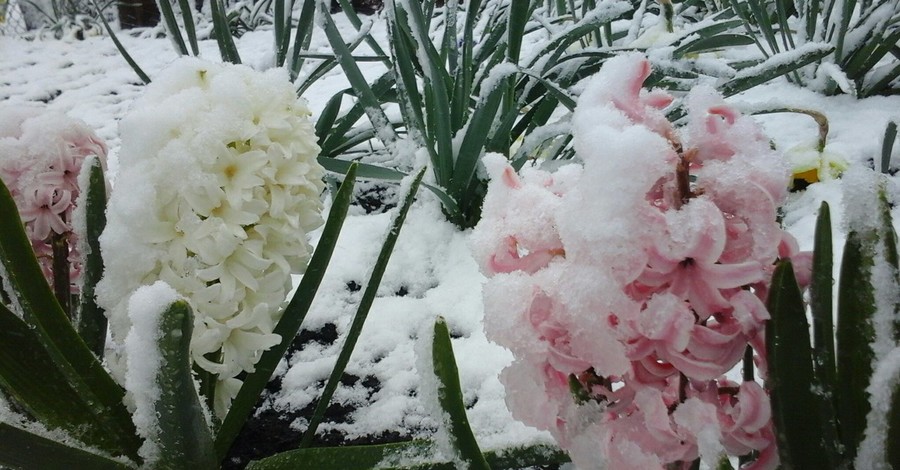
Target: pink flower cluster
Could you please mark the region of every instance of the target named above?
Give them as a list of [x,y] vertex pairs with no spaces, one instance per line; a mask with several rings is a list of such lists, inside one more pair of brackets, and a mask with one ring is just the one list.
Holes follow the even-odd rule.
[[712,467],[725,456],[746,456],[745,469],[774,469],[778,464],[767,392],[756,381],[725,377],[747,355],[764,379],[766,370],[764,322],[770,317],[764,304],[774,263],[780,257],[793,257],[800,279],[808,279],[809,257],[778,224],[775,211],[785,197],[789,171],[752,119],[742,116],[711,89],[697,88],[687,98],[689,115],[685,127],[677,130],[661,111],[673,101],[665,92],[641,89],[650,72],[650,62],[635,53],[610,60],[584,90],[573,118],[574,147],[583,164],[564,165],[553,173],[529,167],[517,174],[501,156],[486,156],[485,165],[492,178],[480,224],[473,233],[473,249],[489,279],[485,287],[485,328],[490,339],[512,350],[514,362],[502,372],[509,408],[519,421],[551,432],[580,468],[641,469],[686,468],[699,457]]
[[0,108],[0,176],[15,200],[27,233],[46,277],[51,283],[53,278],[53,243],[67,248],[72,288],[76,289],[81,263],[77,243],[77,237],[73,230],[73,213],[79,193],[78,176],[85,158],[95,155],[105,167],[107,147],[83,122],[58,113],[48,112],[38,107]]

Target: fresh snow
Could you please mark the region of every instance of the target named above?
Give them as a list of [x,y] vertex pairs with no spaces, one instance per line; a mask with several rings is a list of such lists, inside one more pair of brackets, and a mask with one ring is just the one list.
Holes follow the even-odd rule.
[[[436,315],[444,315],[451,329],[471,425],[483,450],[552,441],[549,435],[515,422],[506,409],[504,389],[496,376],[513,359],[508,351],[487,341],[482,326],[482,277],[469,249],[470,232],[460,232],[445,220],[436,199],[424,188],[410,213],[347,372],[360,377],[373,376],[381,386],[372,396],[359,385],[339,387],[333,402],[358,407],[347,423],[324,422],[321,431],[338,430],[351,438],[377,435],[394,430],[408,435],[425,436],[434,430],[435,421],[418,395],[422,380],[416,368],[415,344],[423,326],[432,324]],[[145,89],[108,38],[91,38],[78,42],[47,40],[28,41],[0,35],[0,101],[18,107],[33,101],[48,101],[48,108],[84,120],[110,146],[109,173],[116,177],[120,145],[118,123]],[[787,107],[813,108],[826,113],[831,124],[827,150],[840,155],[852,166],[871,166],[872,159],[880,157],[881,138],[887,121],[898,117],[900,97],[877,97],[859,100],[849,96],[826,97],[778,80],[728,99],[740,108]],[[340,338],[347,330],[362,292],[348,291],[348,282],[363,285],[391,218],[391,213],[366,215],[355,208],[346,222],[327,273],[303,328],[313,331],[333,323]],[[281,362],[282,392],[267,396],[263,406],[281,411],[299,410],[316,399],[338,353],[340,339],[333,344],[312,343]],[[821,201],[830,202],[834,224],[835,260],[840,260],[843,241],[840,181],[817,182],[803,192],[792,194],[784,210],[784,223],[805,251],[812,248],[815,214]],[[807,116],[788,114],[756,116],[777,147],[785,149],[811,141],[818,130]],[[177,57],[167,40],[123,35],[119,37],[135,59],[152,78]],[[272,31],[249,32],[235,42],[246,62],[261,70],[272,62]],[[315,118],[335,92],[350,87],[338,68],[314,84],[305,94]],[[383,73],[384,67],[375,61],[358,63],[369,81]],[[217,46],[211,41],[201,41],[201,56],[218,61]],[[334,16],[345,38],[355,37],[356,31],[342,15]],[[309,49],[314,52],[329,51],[324,35],[318,30]],[[372,29],[378,37],[384,37],[383,21],[376,21]],[[316,64],[310,60],[301,72],[301,80]],[[820,46],[811,43],[799,50],[804,53]],[[357,53],[368,55],[371,51],[363,43]],[[617,181],[598,181],[597,185],[614,185]],[[900,210],[894,208],[894,221],[900,220]],[[603,149],[615,143],[595,142]],[[791,60],[797,56],[779,56],[777,60]],[[293,425],[304,430],[302,419]],[[526,47],[541,47],[526,41]],[[899,164],[895,153],[893,168]]]

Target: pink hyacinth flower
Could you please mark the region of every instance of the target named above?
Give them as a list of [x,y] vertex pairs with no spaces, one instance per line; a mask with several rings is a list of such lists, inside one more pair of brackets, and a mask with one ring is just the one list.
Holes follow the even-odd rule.
[[723,253],[726,241],[725,221],[719,209],[708,200],[698,197],[682,208],[680,216],[674,217],[674,225],[670,224],[670,231],[679,237],[671,243],[658,243],[656,247],[650,250],[650,258],[647,269],[638,277],[637,282],[646,286],[663,287],[669,292],[689,302],[702,321],[713,314],[728,309],[730,305],[722,293],[722,289],[733,289],[764,280],[764,273],[758,263],[752,262],[720,264],[719,260]]

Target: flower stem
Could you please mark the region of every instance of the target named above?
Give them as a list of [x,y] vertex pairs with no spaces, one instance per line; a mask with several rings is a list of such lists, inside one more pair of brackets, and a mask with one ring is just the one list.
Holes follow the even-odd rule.
[[69,247],[67,238],[65,234],[52,233],[50,242],[52,247],[53,257],[52,263],[53,281],[53,288],[58,301],[64,312],[72,319],[72,312],[70,308],[71,285],[69,262]]

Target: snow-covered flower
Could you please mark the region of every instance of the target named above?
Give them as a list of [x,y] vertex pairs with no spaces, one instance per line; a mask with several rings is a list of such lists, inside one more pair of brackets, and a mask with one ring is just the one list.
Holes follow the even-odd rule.
[[[672,99],[663,92],[642,90],[642,84],[650,72],[649,62],[637,53],[610,59],[582,93],[573,120],[574,146],[584,164],[562,167],[553,174],[527,167],[518,176],[502,157],[487,155],[484,165],[492,178],[479,225],[472,234],[473,250],[489,280],[485,287],[485,328],[488,338],[512,350],[514,361],[501,375],[513,417],[550,432],[581,468],[660,469],[700,458],[712,468],[724,454],[759,456],[746,468],[771,469],[778,465],[767,392],[754,381],[738,385],[723,378],[752,346],[761,376],[765,374],[764,323],[769,317],[764,303],[773,264],[779,257],[806,258],[777,223],[776,208],[785,199],[789,170],[753,121],[741,115],[709,88],[698,88],[688,96],[688,126],[678,131],[666,119],[662,110]],[[796,268],[808,271],[808,263],[800,262]]]
[[[195,323],[191,346],[192,359],[203,369],[217,375],[216,412],[222,416],[238,388],[237,375],[253,369],[262,352],[281,341],[273,332],[291,285],[291,275],[304,272],[312,250],[305,234],[322,224],[320,196],[324,171],[316,159],[319,150],[305,100],[298,98],[283,70],[255,71],[246,66],[209,63],[192,57],[178,60],[154,81],[121,124],[122,146],[119,171],[109,204],[108,227],[101,238],[106,266],[105,277],[98,286],[98,298],[109,313],[114,344],[120,344],[130,327],[125,300],[138,287],[162,280],[172,286],[195,310]],[[121,374],[122,355],[117,349],[110,358]]]
[[48,111],[41,106],[0,106],[0,176],[12,195],[45,276],[52,285],[53,279],[53,244],[64,245],[68,253],[69,277],[72,292],[77,294],[81,269],[81,257],[78,246],[78,235],[74,230],[74,215],[81,189],[77,180],[86,158],[95,157],[105,166],[107,151],[105,143],[83,122],[60,113]]

